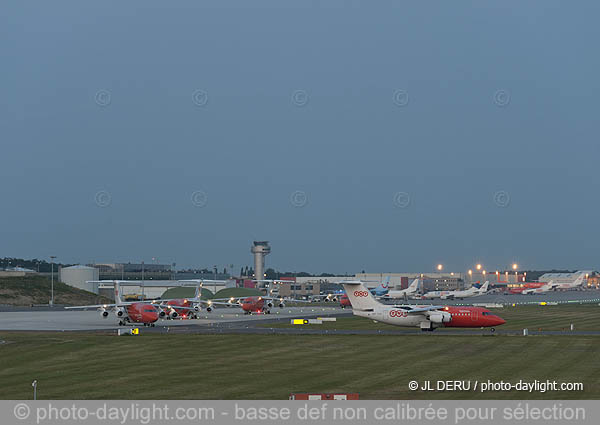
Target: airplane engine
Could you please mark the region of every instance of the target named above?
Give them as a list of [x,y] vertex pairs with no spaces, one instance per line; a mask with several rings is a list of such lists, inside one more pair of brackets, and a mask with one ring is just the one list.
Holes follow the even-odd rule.
[[273,302],[271,301],[267,301],[265,304],[266,307],[271,308],[273,307]]
[[278,304],[279,308],[283,308],[285,307],[285,303],[283,301]]
[[160,309],[159,313],[159,317],[164,318],[166,316],[166,312],[164,310]]
[[437,311],[430,314],[429,315],[429,320],[433,323],[449,323],[452,319],[452,317],[450,313],[446,312],[441,312]]
[[197,312],[201,311],[200,307],[197,305],[196,306],[195,305],[193,309],[196,313]]
[[115,314],[119,317],[123,317],[125,315],[125,311],[124,310],[120,308],[121,309],[117,309]]
[[209,305],[206,307],[206,311],[209,312],[213,311],[214,307],[211,305]]
[[101,312],[102,317],[105,318],[109,315],[109,312],[104,309],[102,309]]
[[169,313],[169,317],[172,319],[174,319],[178,317],[178,313],[174,310],[173,310]]

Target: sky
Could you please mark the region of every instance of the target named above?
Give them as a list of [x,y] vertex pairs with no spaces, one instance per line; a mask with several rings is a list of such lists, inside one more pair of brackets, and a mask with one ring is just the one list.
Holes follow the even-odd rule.
[[479,261],[492,271],[517,262],[522,269],[577,268],[598,269],[597,242],[600,238],[598,183],[598,100],[600,96],[599,3],[591,1],[395,1],[185,0],[174,2],[143,0],[89,2],[5,0],[0,18],[0,256],[48,258],[52,254],[65,263],[157,261],[187,267],[233,264],[235,269],[252,264],[251,241],[269,240],[273,249],[265,264],[280,270],[336,273],[432,271],[439,262],[446,270],[465,271]]

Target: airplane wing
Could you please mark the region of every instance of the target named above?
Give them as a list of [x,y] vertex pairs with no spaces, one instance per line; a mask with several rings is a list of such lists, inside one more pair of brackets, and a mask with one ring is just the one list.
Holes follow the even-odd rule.
[[125,307],[134,304],[141,303],[148,304],[152,304],[151,302],[135,301],[133,302],[124,302],[117,304],[106,304],[92,305],[76,306],[72,306],[64,307],[64,309],[92,309],[97,308],[95,309],[102,308],[109,309],[121,307]]
[[406,305],[401,305],[403,306],[393,306],[400,309],[401,309],[409,314],[427,312],[425,311],[439,310],[443,308],[445,306],[420,306],[414,307]]

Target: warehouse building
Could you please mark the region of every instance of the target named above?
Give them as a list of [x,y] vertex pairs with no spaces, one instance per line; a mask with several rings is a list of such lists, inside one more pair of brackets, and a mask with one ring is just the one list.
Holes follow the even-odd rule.
[[59,268],[59,281],[74,287],[98,294],[98,286],[93,283],[93,281],[99,281],[99,270],[93,267],[78,265],[67,267],[63,267]]

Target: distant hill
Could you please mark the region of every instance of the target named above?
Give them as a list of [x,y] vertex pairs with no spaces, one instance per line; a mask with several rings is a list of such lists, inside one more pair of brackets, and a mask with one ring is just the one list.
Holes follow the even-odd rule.
[[217,292],[213,297],[214,298],[246,297],[251,296],[259,296],[264,294],[259,290],[251,288],[226,288]]
[[[189,298],[194,297],[195,293],[195,287],[174,287],[169,289],[162,294],[161,298],[166,299]],[[202,288],[201,293],[201,299],[211,299],[213,296],[212,292],[208,289]]]
[[[0,304],[4,304],[20,306],[35,304],[48,304],[51,297],[51,279],[36,275],[30,276],[0,278]],[[55,280],[54,283],[54,294],[55,304],[72,305],[82,305],[91,304],[109,303],[113,302],[109,299],[90,292],[75,288]]]

